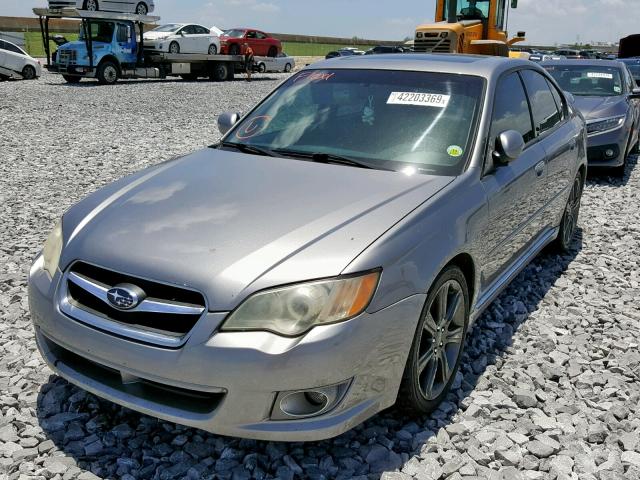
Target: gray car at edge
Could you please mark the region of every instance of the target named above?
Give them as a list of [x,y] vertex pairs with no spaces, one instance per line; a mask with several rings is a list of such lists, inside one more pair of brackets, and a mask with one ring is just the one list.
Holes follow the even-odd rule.
[[638,152],[640,120],[640,91],[627,67],[620,61],[590,60],[561,60],[542,63],[563,90],[572,94],[575,98],[575,105],[586,119],[588,135],[588,161],[590,166],[610,168],[618,177],[624,175],[629,153]]
[[315,64],[289,78],[247,115],[223,114],[219,120],[224,140],[213,147],[150,168],[106,186],[69,209],[49,237],[29,274],[29,302],[38,348],[53,371],[85,390],[140,412],[223,435],[269,440],[306,441],[335,437],[398,401],[419,415],[433,410],[447,395],[456,373],[469,327],[508,283],[549,243],[561,250],[571,249],[587,170],[585,122],[545,70],[530,62],[493,57],[434,55],[380,55],[335,59]]

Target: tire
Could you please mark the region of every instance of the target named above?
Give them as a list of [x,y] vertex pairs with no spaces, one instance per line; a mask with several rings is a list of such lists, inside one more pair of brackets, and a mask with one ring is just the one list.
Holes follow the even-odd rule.
[[229,46],[229,55],[240,55],[240,46],[237,44],[233,44]]
[[560,253],[567,253],[570,249],[575,233],[580,210],[580,205],[583,188],[583,180],[582,173],[579,173],[574,180],[568,200],[563,214],[557,239],[552,243],[552,249]]
[[136,7],[135,12],[137,15],[147,15],[149,10],[147,5],[143,2],[139,2]]
[[32,80],[36,78],[36,71],[34,67],[30,65],[26,65],[23,69],[21,73],[23,78],[26,80]]
[[74,84],[80,83],[82,79],[81,77],[66,75],[62,75],[63,78],[67,83]]
[[85,0],[83,5],[83,9],[89,11],[99,11],[99,5],[98,0]]
[[258,66],[258,72],[261,73],[265,73],[266,71],[266,65],[264,63],[260,63]]
[[290,63],[288,63],[285,65],[284,72],[286,73],[290,73],[292,69],[292,67]]
[[217,55],[218,53],[218,49],[216,45],[215,44],[211,44],[208,49],[208,55]]
[[269,48],[267,56],[273,58],[277,57],[278,51],[279,50],[275,47],[273,46]]
[[111,85],[115,84],[119,78],[119,70],[117,65],[113,62],[107,60],[100,64],[97,71],[96,76],[100,84]]
[[226,63],[220,62],[216,62],[214,65],[210,75],[211,80],[216,81],[226,81],[229,75],[229,67]]
[[405,408],[420,414],[427,414],[434,410],[448,394],[459,367],[469,322],[470,302],[467,283],[464,274],[457,266],[449,266],[439,274],[428,293],[426,302],[420,317],[405,369],[398,397],[398,403]]
[[174,41],[169,46],[169,53],[174,54],[179,54],[180,52],[180,44]]

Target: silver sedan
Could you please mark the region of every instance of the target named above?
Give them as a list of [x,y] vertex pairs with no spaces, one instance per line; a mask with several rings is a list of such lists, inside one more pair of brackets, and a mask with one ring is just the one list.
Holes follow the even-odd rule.
[[504,287],[549,243],[562,250],[571,249],[586,172],[586,130],[584,121],[545,70],[528,61],[466,56],[382,55],[336,59],[316,64],[292,76],[244,117],[229,112],[218,119],[225,138],[216,146],[145,170],[101,189],[67,211],[30,270],[30,306],[38,347],[53,371],[90,392],[140,412],[225,435],[274,440],[316,440],[336,436],[398,401],[418,414],[431,411],[447,396],[458,368],[468,329]]

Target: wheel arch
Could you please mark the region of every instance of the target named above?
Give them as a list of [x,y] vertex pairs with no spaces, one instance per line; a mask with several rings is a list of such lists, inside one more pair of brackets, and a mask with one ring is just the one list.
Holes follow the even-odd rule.
[[108,54],[103,57],[100,60],[97,66],[96,65],[96,69],[100,67],[101,65],[107,61],[110,61],[114,63],[118,69],[119,70],[119,74],[121,73],[122,69],[121,65],[117,57],[112,54]]
[[470,305],[469,306],[471,310],[474,304],[476,289],[476,266],[472,256],[468,253],[464,252],[458,254],[447,263],[445,265],[435,277],[436,278],[447,268],[451,266],[456,266],[461,270],[465,278],[467,285]]

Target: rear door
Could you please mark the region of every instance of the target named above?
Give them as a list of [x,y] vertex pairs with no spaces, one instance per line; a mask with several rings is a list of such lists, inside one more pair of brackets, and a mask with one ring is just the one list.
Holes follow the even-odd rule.
[[523,70],[521,74],[529,97],[533,115],[535,132],[545,151],[545,167],[547,171],[547,180],[538,192],[542,195],[545,211],[539,216],[540,228],[545,228],[557,224],[557,214],[559,203],[564,205],[565,199],[564,193],[572,184],[572,166],[577,163],[578,143],[580,132],[576,132],[572,123],[565,121],[566,115],[566,106],[561,95],[548,81],[546,77],[537,71],[529,70]]
[[[544,167],[545,151],[535,135],[530,107],[519,72],[511,72],[502,77],[497,85],[487,154],[482,182],[488,198],[489,220],[484,236],[487,244],[482,262],[482,287],[485,292],[530,246],[532,241],[539,233],[539,227],[536,223],[536,215],[544,203],[540,191],[544,186],[546,171]],[[498,136],[508,130],[517,130],[525,139],[525,148],[521,156],[504,166],[500,166],[494,161],[495,143]]]
[[182,30],[183,36],[178,36],[180,47],[181,53],[198,53],[198,42],[195,25],[186,25]]
[[2,40],[0,40],[0,67],[7,68],[8,68],[8,66],[6,62],[7,54],[7,53],[5,49],[6,47],[6,43]]
[[194,29],[194,36],[196,52],[194,53],[208,53],[209,46],[212,42],[211,34],[209,30],[204,27],[195,24]]
[[8,42],[5,42],[5,55],[6,55],[4,63],[5,63],[6,67],[17,72],[21,72],[25,65],[25,54],[16,46]]

